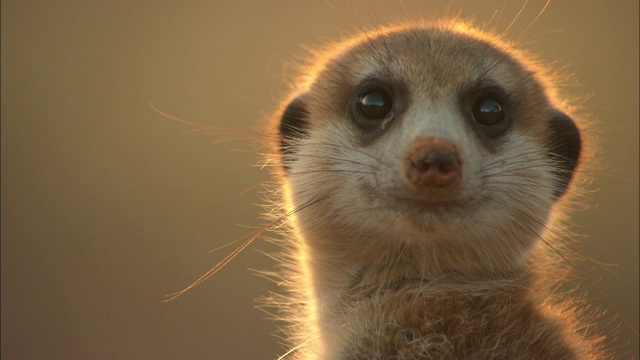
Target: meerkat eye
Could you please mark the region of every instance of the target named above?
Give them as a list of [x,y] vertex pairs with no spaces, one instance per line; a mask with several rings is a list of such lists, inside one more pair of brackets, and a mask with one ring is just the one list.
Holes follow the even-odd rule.
[[360,114],[364,117],[371,120],[382,120],[388,117],[391,112],[393,104],[391,98],[387,92],[381,89],[376,89],[364,93],[357,98],[357,108]]
[[490,126],[498,124],[502,122],[506,116],[506,108],[502,105],[500,101],[492,97],[482,97],[475,102],[472,108],[472,114],[474,119],[480,124],[486,126]]

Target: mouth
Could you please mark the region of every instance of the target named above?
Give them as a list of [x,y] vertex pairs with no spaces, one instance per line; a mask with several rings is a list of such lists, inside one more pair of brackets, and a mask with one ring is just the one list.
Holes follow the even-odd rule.
[[381,227],[385,223],[401,227],[400,231],[413,230],[420,234],[431,233],[452,226],[458,225],[462,222],[471,220],[477,212],[486,206],[487,199],[469,197],[469,193],[476,196],[479,192],[467,192],[461,187],[454,191],[445,194],[433,191],[412,191],[403,186],[384,187],[380,186],[362,186],[362,192],[368,200],[367,207],[381,214]]
[[426,199],[414,198],[399,196],[391,196],[387,194],[385,197],[388,203],[388,208],[396,213],[398,218],[404,223],[421,232],[425,232],[429,233],[460,222],[470,220],[479,209],[482,201],[470,199],[466,199],[459,197],[452,198]]
[[471,205],[476,201],[464,198],[459,194],[450,194],[444,195],[437,193],[425,194],[415,194],[415,196],[409,196],[405,194],[385,194],[383,195],[392,206],[420,214],[426,214],[440,216],[454,216],[463,212],[468,213]]

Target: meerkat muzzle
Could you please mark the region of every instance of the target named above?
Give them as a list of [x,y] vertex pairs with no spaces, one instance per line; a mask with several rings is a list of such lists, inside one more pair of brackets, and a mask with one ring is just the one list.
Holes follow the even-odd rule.
[[415,139],[412,145],[407,152],[404,159],[404,165],[405,173],[410,183],[419,188],[428,190],[451,191],[458,187],[462,178],[462,168],[463,162],[455,145],[449,141],[434,137],[420,137]]

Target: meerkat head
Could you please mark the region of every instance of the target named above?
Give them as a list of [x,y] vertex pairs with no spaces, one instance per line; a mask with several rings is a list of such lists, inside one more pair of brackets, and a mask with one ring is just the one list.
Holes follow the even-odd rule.
[[571,118],[553,105],[539,76],[518,52],[493,37],[451,25],[438,24],[393,28],[365,34],[361,38],[338,45],[308,74],[308,80],[281,113],[278,127],[280,159],[291,210],[305,207],[297,213],[296,229],[309,247],[334,257],[345,256],[344,262],[379,254],[380,261],[388,261],[389,249],[409,248],[442,267],[479,266],[485,261],[490,266],[506,262],[521,263],[542,232],[554,202],[566,192],[579,159],[581,147],[580,132]]

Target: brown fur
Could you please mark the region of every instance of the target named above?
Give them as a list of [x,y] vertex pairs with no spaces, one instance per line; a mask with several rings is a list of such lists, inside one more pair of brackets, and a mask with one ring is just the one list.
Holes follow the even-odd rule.
[[[313,140],[293,143],[301,149],[290,173],[280,166],[275,174],[282,187],[276,191],[286,204],[278,214],[286,219],[290,241],[285,246],[283,283],[290,287],[288,298],[271,299],[281,306],[284,319],[290,323],[288,334],[293,358],[312,359],[604,359],[610,356],[602,349],[603,338],[593,330],[580,302],[556,290],[569,273],[566,261],[555,252],[565,250],[560,236],[567,234],[562,225],[570,199],[553,200],[554,176],[546,167],[553,166],[539,155],[550,145],[546,140],[549,126],[539,119],[558,111],[571,115],[580,129],[584,126],[557,93],[547,70],[506,41],[462,23],[445,21],[433,24],[413,24],[376,30],[344,41],[319,52],[296,83],[292,98],[304,93],[311,120],[308,128]],[[352,167],[331,160],[364,157],[359,147],[380,157],[389,152],[381,143],[365,138],[354,144],[350,121],[344,114],[352,87],[372,70],[384,73],[406,94],[405,119],[417,115],[417,104],[447,104],[447,96],[484,77],[499,79],[510,92],[516,111],[512,138],[491,142],[463,133],[471,142],[462,152],[476,160],[494,157],[504,163],[510,159],[502,153],[523,151],[521,164],[512,174],[523,182],[482,188],[473,183],[462,184],[461,204],[424,214],[408,205],[401,195],[390,200],[377,192],[385,190],[386,177],[371,183],[364,172],[355,175],[338,172]],[[385,122],[381,131],[398,134],[406,123],[399,122],[389,131]],[[393,169],[394,163],[382,160],[375,166]],[[273,128],[274,149],[278,147],[277,124]],[[588,147],[583,149],[581,161],[588,157]],[[571,190],[578,186],[574,177]]]
[[[375,293],[375,301],[364,301],[360,298],[350,304],[358,304],[344,312],[350,315],[340,319],[343,327],[355,329],[344,340],[346,350],[343,354],[345,359],[548,359],[601,358],[602,354],[567,329],[566,318],[574,316],[571,309],[557,306],[554,313],[540,307],[527,289],[529,285],[524,276],[511,279],[502,279],[485,283],[466,280],[459,282],[441,279],[425,284],[424,280],[403,284],[396,288]],[[357,323],[365,318],[372,319],[365,325]],[[382,316],[366,316],[376,312]],[[428,286],[428,292],[421,289]]]

